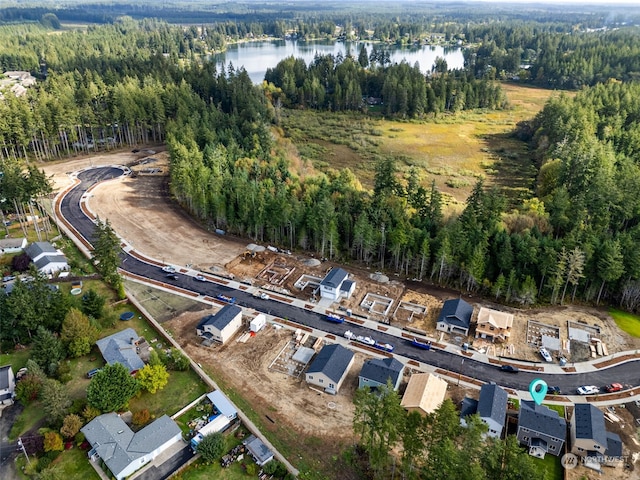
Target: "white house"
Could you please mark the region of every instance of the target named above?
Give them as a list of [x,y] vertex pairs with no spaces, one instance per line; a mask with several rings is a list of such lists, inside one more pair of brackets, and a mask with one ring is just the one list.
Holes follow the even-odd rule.
[[320,293],[322,298],[330,299],[334,301],[338,300],[342,296],[349,298],[354,293],[356,285],[354,281],[348,279],[348,272],[341,268],[334,268],[329,271],[320,284]]
[[14,400],[15,392],[15,377],[12,369],[10,365],[0,367],[0,405],[12,405]]
[[227,342],[242,326],[242,309],[235,305],[227,304],[214,315],[207,315],[197,324],[197,335],[223,343]]
[[332,394],[337,394],[341,385],[354,362],[354,355],[352,351],[338,344],[334,344],[324,346],[309,367],[305,375],[305,379],[307,383],[321,388],[326,392]]
[[69,268],[66,257],[49,242],[34,242],[25,249],[25,251],[29,256],[39,272],[45,274],[52,274],[64,270],[68,270]]
[[92,447],[88,453],[89,458],[94,462],[101,459],[117,480],[122,480],[141,468],[173,445],[182,441],[182,433],[178,425],[168,416],[164,415],[140,430],[134,433],[129,426],[114,412],[98,416],[81,429],[86,439]]
[[0,239],[0,254],[4,254],[17,253],[21,252],[27,245],[27,241],[24,237],[22,238],[10,238]]

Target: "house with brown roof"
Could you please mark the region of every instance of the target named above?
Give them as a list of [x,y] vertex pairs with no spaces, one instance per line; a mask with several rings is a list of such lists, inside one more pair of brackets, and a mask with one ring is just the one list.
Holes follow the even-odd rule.
[[447,382],[444,380],[430,373],[418,373],[411,376],[401,402],[401,406],[410,411],[417,411],[422,414],[428,414],[436,410],[440,405],[445,397],[447,389]]
[[513,325],[514,314],[512,314],[482,307],[478,313],[475,338],[480,338],[489,340],[493,342],[498,341],[503,342],[509,339]]

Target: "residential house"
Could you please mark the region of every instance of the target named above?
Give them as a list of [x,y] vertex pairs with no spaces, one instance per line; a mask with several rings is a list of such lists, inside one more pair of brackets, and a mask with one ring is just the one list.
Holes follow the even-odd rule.
[[228,304],[220,309],[216,314],[204,316],[197,326],[197,335],[204,337],[208,339],[217,341],[223,344],[227,342],[242,326],[242,309],[236,305]]
[[445,397],[447,389],[447,382],[444,380],[430,373],[418,373],[411,376],[401,402],[402,406],[409,411],[417,411],[423,414],[428,414],[436,410],[440,405]]
[[138,345],[142,339],[137,334],[133,328],[128,328],[98,340],[96,343],[106,363],[110,365],[119,363],[125,366],[131,374],[135,373],[145,365],[139,354],[139,349]]
[[[2,75],[0,75],[0,86],[0,91],[8,90],[18,97],[24,95],[27,91],[26,87],[30,87],[36,83],[36,78],[26,71],[7,71]],[[0,99],[5,99],[4,95],[0,92]]]
[[503,342],[508,340],[510,336],[513,324],[514,315],[509,313],[503,312],[482,307],[478,313],[475,338],[479,338],[491,340],[492,342],[497,341]]
[[66,257],[49,242],[35,242],[26,247],[25,251],[35,265],[38,272],[48,275],[64,270],[68,270],[69,268]]
[[0,405],[11,405],[14,403],[15,391],[15,377],[11,365],[7,365],[0,367]]
[[593,457],[599,454],[606,455],[607,445],[607,434],[603,412],[593,405],[586,403],[574,404],[574,411],[570,423],[571,452],[581,457]]
[[257,466],[262,466],[272,460],[274,456],[272,451],[259,439],[254,435],[250,435],[243,443],[255,461],[259,465]]
[[338,344],[332,344],[323,347],[309,367],[305,375],[305,379],[308,384],[314,385],[324,389],[325,392],[332,394],[337,394],[354,361],[354,355],[352,351]]
[[468,335],[473,313],[473,307],[462,299],[451,299],[444,302],[443,307],[437,320],[436,329],[444,332],[464,335]]
[[401,362],[391,357],[381,359],[371,359],[366,361],[363,366],[359,375],[359,388],[365,387],[374,388],[385,385],[390,380],[394,389],[397,390],[402,379],[402,374],[404,366]]
[[488,425],[489,429],[487,435],[493,437],[500,438],[506,422],[506,414],[508,399],[508,393],[500,387],[494,384],[484,384],[481,388],[478,404],[478,413],[481,419]]
[[5,254],[18,253],[22,251],[27,245],[27,241],[24,237],[22,238],[8,238],[0,239],[0,254]]
[[496,438],[500,438],[505,427],[508,396],[507,392],[495,384],[483,384],[480,391],[479,400],[477,400],[467,398],[463,399],[461,411],[461,424],[466,426],[466,417],[473,414],[477,413],[483,422],[487,423],[488,429],[486,435]]
[[182,432],[178,425],[168,416],[164,415],[135,433],[129,427],[116,413],[108,413],[96,417],[81,429],[91,447],[88,453],[89,458],[95,462],[102,460],[113,475],[118,480],[122,480],[141,468],[175,444],[182,441]]
[[557,456],[562,454],[567,434],[567,427],[565,419],[561,417],[558,412],[542,405],[537,405],[535,402],[523,400],[520,405],[520,411],[518,419],[517,437],[520,443],[529,448],[529,454],[538,458],[544,458],[547,453]]
[[354,281],[348,280],[348,272],[341,268],[332,268],[320,283],[320,291],[321,297],[336,301],[342,296],[349,298],[355,290],[356,285]]

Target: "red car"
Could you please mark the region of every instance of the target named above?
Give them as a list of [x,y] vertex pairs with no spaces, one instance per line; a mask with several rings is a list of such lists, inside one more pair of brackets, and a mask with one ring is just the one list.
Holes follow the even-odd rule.
[[623,385],[619,383],[613,383],[604,387],[605,391],[609,393],[617,392],[622,390],[623,389]]

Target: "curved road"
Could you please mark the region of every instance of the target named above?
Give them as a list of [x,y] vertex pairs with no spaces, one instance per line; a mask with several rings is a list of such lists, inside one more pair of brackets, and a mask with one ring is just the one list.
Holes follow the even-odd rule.
[[[526,391],[531,381],[537,377],[546,381],[548,385],[558,386],[564,394],[573,394],[579,385],[592,385],[601,386],[614,381],[634,386],[639,384],[640,361],[631,361],[594,372],[581,373],[550,374],[521,371],[517,374],[501,372],[496,366],[437,349],[426,351],[412,347],[407,340],[363,327],[352,323],[336,324],[323,320],[323,315],[281,302],[256,298],[252,294],[210,282],[197,282],[193,277],[177,273],[178,280],[169,280],[159,267],[140,260],[122,251],[122,260],[121,268],[131,273],[215,298],[219,294],[235,297],[239,305],[295,322],[342,337],[347,329],[358,335],[369,335],[381,342],[394,345],[396,354],[486,382],[492,381],[503,386]],[[118,177],[123,174],[123,169],[114,167],[102,167],[83,171],[76,176],[81,182],[65,195],[60,204],[61,213],[87,241],[92,242],[95,226],[92,220],[84,214],[80,206],[80,200],[89,188],[98,182]]]

